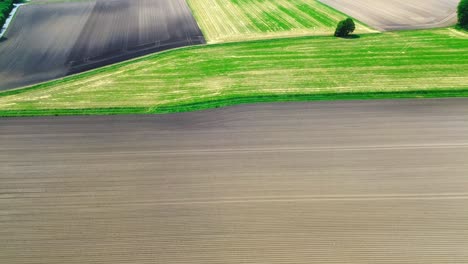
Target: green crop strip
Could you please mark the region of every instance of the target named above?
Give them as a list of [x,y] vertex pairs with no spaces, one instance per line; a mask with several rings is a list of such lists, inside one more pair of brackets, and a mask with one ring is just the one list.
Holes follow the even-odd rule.
[[0,116],[57,114],[90,114],[157,113],[188,111],[242,103],[350,99],[459,97],[468,95],[468,53],[468,33],[451,28],[443,29],[364,35],[355,39],[340,39],[329,37],[307,37],[221,44],[185,48],[161,53],[27,88],[0,93]]
[[[338,22],[347,16],[315,0],[306,1],[304,0],[251,0],[187,0],[205,36],[209,43],[231,42],[258,39],[268,39],[280,37],[304,36],[319,35],[332,35]],[[375,33],[375,31],[357,21],[357,32],[362,33]]]

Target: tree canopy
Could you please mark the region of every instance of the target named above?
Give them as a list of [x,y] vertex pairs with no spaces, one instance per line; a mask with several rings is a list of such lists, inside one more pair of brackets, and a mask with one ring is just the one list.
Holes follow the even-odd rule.
[[347,19],[340,21],[338,24],[334,35],[337,37],[345,37],[349,36],[350,33],[354,32],[355,28],[355,24],[353,20],[351,18],[347,18]]
[[468,30],[468,0],[461,0],[458,6],[458,25],[463,28],[467,30]]

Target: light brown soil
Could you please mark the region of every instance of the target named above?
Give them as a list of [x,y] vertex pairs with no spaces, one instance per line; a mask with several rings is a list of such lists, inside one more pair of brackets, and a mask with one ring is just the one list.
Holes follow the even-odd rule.
[[235,107],[192,113],[158,116],[84,117],[0,119],[0,262],[11,264],[46,263],[50,264],[127,263],[201,264],[214,263],[293,263],[297,264],[332,263],[412,263],[468,263],[468,100],[422,100],[280,104]]
[[456,8],[459,0],[353,0],[349,1],[341,0],[320,0],[320,1],[341,11],[365,23],[370,26],[380,30],[391,30],[414,29],[443,27],[452,25],[456,23]]

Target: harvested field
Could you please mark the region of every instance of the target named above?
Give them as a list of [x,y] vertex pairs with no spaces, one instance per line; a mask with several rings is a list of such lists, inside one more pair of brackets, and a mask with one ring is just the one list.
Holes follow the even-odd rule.
[[120,112],[151,112],[184,111],[186,105],[194,105],[195,109],[217,106],[211,101],[221,101],[220,105],[239,102],[255,102],[267,100],[305,100],[295,95],[307,95],[308,101],[317,98],[375,98],[376,94],[385,97],[398,97],[408,91],[413,96],[455,96],[466,95],[468,88],[468,55],[468,34],[454,29],[430,30],[364,35],[357,39],[339,39],[331,37],[315,37],[269,40],[244,43],[229,43],[169,51],[130,62],[52,82],[29,89],[0,93],[0,115],[40,113],[52,110],[62,113],[73,110],[75,114],[82,110],[90,109],[91,113],[96,109],[100,109],[97,113],[111,113],[121,107]]
[[416,29],[444,27],[456,24],[456,7],[460,0],[366,0],[354,0],[350,1],[342,0],[320,0],[320,1],[337,9],[379,30],[391,30]]
[[205,43],[201,32],[192,16],[189,8],[184,0],[95,0],[58,3],[44,2],[37,1],[21,8],[11,28],[6,35],[7,39],[0,43],[0,90],[26,85],[93,68],[154,52],[181,46]]
[[0,119],[0,259],[3,264],[224,264],[322,264],[326,263],[371,264],[443,264],[468,263],[468,99],[454,100],[414,100],[255,105],[171,115]]
[[[268,0],[270,1],[256,0],[251,1],[245,0],[188,0],[194,14],[208,41],[212,43],[230,41],[238,41],[254,39],[295,36],[310,35],[332,35],[338,22],[346,16],[341,14],[330,8],[314,0],[309,1],[303,0]],[[358,33],[370,32],[371,30],[363,25],[358,23],[357,28]]]

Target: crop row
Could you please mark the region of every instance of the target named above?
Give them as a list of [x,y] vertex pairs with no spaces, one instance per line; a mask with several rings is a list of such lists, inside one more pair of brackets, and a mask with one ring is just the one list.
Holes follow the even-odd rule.
[[[344,15],[316,1],[290,0],[274,0],[268,1],[246,0],[188,0],[197,19],[205,34],[205,36],[210,42],[239,41],[249,39],[254,39],[287,36],[314,35],[331,35],[338,21],[344,18]],[[358,32],[369,32],[370,30],[361,24],[358,24]]]

